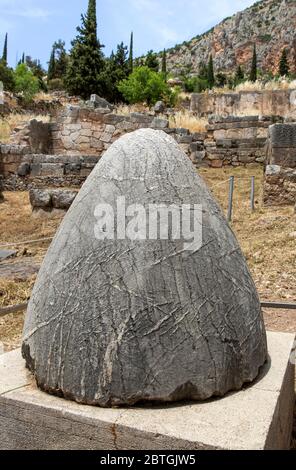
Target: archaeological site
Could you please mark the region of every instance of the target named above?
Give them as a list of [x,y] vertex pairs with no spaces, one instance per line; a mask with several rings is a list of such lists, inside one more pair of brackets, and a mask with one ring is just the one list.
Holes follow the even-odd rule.
[[[63,22],[35,6],[29,22],[28,9],[7,13],[0,1],[0,12],[14,18],[18,29],[39,17],[46,29],[51,22],[56,38],[63,36],[66,16],[71,23],[83,12],[76,34],[48,45],[49,34],[29,34],[25,44],[7,22],[0,68],[0,451],[96,451],[100,464],[122,464],[136,468],[136,455],[148,457],[147,463],[172,465],[167,453],[174,451],[174,467],[182,467],[182,457],[196,461],[202,451],[243,451],[288,451],[296,449],[295,353],[296,333],[296,13],[295,0],[270,0],[229,2],[229,18],[215,12],[212,29],[204,33],[216,1],[197,0],[186,17],[190,40],[173,46],[171,37],[186,37],[183,24],[175,22],[182,1],[127,2],[111,12],[109,3],[100,11],[118,44],[116,49],[107,34],[102,45],[99,39],[97,0],[80,0],[73,5],[73,17],[60,5]],[[119,17],[130,27],[129,46],[120,41]],[[157,19],[156,9],[164,22],[161,29],[170,39],[155,38]],[[15,43],[33,53],[20,56]],[[202,16],[200,27],[191,21]],[[144,28],[148,37],[139,39]]]

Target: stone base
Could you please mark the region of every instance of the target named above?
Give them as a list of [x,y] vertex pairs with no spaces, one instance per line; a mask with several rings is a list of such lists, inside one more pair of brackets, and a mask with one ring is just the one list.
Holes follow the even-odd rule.
[[206,402],[153,407],[146,406],[126,409],[104,409],[80,405],[45,394],[37,389],[31,375],[26,370],[19,350],[0,356],[0,450],[25,449],[42,450],[46,449],[113,450],[149,450],[249,449],[288,449],[290,444],[295,398],[294,388],[295,362],[291,352],[294,345],[294,334],[268,333],[268,342],[270,359],[255,384],[221,399],[210,400]]

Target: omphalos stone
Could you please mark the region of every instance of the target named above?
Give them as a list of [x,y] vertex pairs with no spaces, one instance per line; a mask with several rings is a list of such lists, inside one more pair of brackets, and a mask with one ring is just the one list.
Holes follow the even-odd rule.
[[[28,368],[34,373],[38,385],[42,390],[82,403],[101,406],[132,405],[140,401],[170,402],[190,399],[203,400],[213,396],[221,396],[254,380],[267,357],[266,336],[259,299],[245,260],[237,241],[209,190],[177,143],[162,131],[143,129],[122,137],[109,148],[85,183],[60,227],[45,258],[31,297],[24,327],[22,352]],[[150,204],[177,205],[202,205],[203,245],[192,251],[184,248],[184,240],[173,237],[173,231],[169,229],[169,239],[140,240],[118,239],[115,232],[120,223],[116,218],[114,239],[100,240],[95,236],[99,204],[110,204],[116,213],[118,200],[122,202],[124,197],[126,208],[133,204],[141,204],[147,210]],[[132,220],[128,211],[124,223]]]

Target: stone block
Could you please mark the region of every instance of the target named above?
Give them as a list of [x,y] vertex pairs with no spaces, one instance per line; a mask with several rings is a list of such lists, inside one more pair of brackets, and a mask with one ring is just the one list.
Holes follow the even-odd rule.
[[49,163],[42,163],[40,166],[40,176],[57,176],[55,177],[63,176],[64,174],[64,166],[63,164]]
[[146,114],[134,112],[130,114],[130,121],[134,123],[140,123],[138,124],[147,123],[151,124],[154,119],[154,116],[153,116]]
[[169,127],[169,121],[166,119],[155,117],[157,118],[154,118],[151,124],[151,127],[157,129],[164,129]]
[[293,147],[296,148],[296,123],[286,123],[284,124],[275,124],[269,127],[269,131],[270,141],[272,147],[285,148],[289,148]]
[[125,120],[127,118],[124,116],[122,116],[114,114],[106,114],[104,117],[103,121],[105,124],[114,125],[116,126],[119,123]]

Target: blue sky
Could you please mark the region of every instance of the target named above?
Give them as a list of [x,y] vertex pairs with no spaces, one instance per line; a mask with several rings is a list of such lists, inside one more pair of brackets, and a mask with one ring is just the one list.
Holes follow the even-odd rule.
[[[131,29],[135,33],[135,55],[141,55],[150,49],[159,50],[173,46],[207,30],[226,17],[253,4],[255,0],[97,0],[98,24],[98,35],[100,40],[105,46],[105,54],[109,55],[111,51],[119,42],[123,41],[128,45]],[[12,67],[21,56],[23,51],[34,58],[39,58],[44,66],[49,58],[51,46],[55,40],[60,38],[66,41],[66,47],[70,48],[70,42],[76,33],[76,27],[80,22],[80,14],[87,9],[88,0],[0,0],[0,48],[1,54],[5,32],[9,33],[9,62]]]

